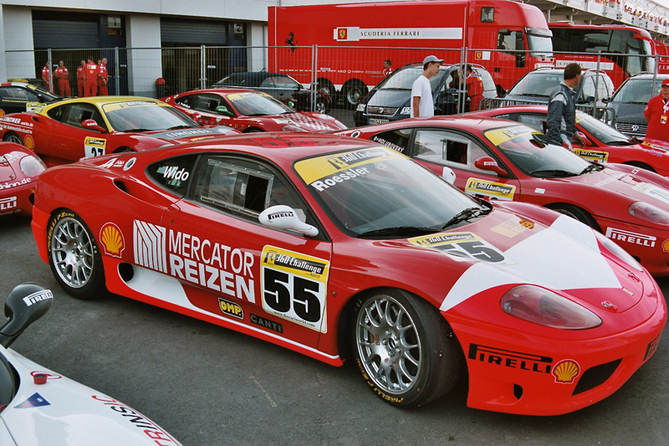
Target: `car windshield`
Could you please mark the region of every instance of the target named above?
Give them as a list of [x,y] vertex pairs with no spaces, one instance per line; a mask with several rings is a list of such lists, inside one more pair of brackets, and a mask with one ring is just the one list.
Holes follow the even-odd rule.
[[272,97],[262,93],[254,93],[246,92],[242,93],[229,94],[227,97],[238,112],[243,115],[250,116],[278,115],[281,114],[294,113],[295,111]]
[[480,216],[488,210],[440,178],[403,155],[385,147],[375,146],[351,151],[327,154],[298,161],[294,168],[324,209],[336,224],[346,232],[356,237],[403,238],[434,233]]
[[586,113],[576,110],[576,123],[596,139],[600,141],[604,144],[615,145],[622,145],[631,144],[629,137],[621,133],[612,127],[594,118]]
[[563,79],[562,73],[534,72],[535,73],[530,73],[519,80],[509,91],[507,96],[518,95],[537,97],[543,97],[548,98],[552,92],[553,92]]
[[249,86],[250,84],[246,82],[247,78],[246,76],[238,75],[233,74],[224,78],[220,80],[214,84],[215,87],[222,86]]
[[102,105],[102,108],[113,130],[121,132],[126,132],[149,131],[196,127],[199,125],[193,121],[184,114],[172,107],[161,105],[155,102],[142,100],[130,102],[119,102]]
[[[401,69],[384,79],[376,88],[380,90],[386,89],[393,90],[402,90],[411,91],[413,83],[423,72],[422,66],[416,66]],[[430,81],[433,92],[441,81],[447,70],[441,68],[437,75],[432,77]]]
[[630,79],[622,86],[612,98],[611,102],[629,103],[646,105],[652,96],[656,95],[659,92],[662,79],[658,77],[655,81],[655,89],[653,89],[653,78],[643,79]]
[[542,178],[555,178],[576,176],[586,172],[591,163],[560,146],[545,143],[543,135],[535,130],[524,125],[517,125],[489,130],[484,133],[487,139],[498,148],[505,157],[520,170],[527,175]]

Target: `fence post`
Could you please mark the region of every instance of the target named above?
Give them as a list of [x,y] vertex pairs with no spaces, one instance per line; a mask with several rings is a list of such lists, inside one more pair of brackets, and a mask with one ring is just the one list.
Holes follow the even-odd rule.
[[316,92],[317,82],[318,53],[318,45],[314,44],[312,47],[312,65],[311,69],[312,73],[311,76],[311,82],[310,87],[311,85],[310,104],[310,111],[315,111]]
[[114,70],[115,76],[114,75],[115,80],[115,91],[117,95],[120,95],[120,70],[119,53],[119,49],[120,48],[116,47],[114,48],[115,64]]
[[206,56],[205,45],[201,45],[200,49],[201,53],[200,58],[200,89],[205,89],[206,87]]
[[49,87],[50,88],[46,89],[52,93],[56,92],[55,91],[53,83],[53,71],[52,54],[52,50],[50,47],[47,51],[47,58],[49,70]]

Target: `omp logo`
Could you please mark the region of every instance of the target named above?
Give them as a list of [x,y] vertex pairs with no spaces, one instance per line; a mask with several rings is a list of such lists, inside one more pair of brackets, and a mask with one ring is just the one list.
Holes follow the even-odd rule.
[[136,264],[162,272],[167,274],[166,239],[166,228],[145,222],[135,220],[133,224],[134,252],[135,260]]
[[656,237],[648,235],[636,233],[615,228],[609,227],[606,232],[607,237],[613,240],[630,243],[637,245],[649,247],[654,247],[656,243]]
[[244,313],[242,308],[239,304],[232,302],[219,298],[218,300],[220,309],[224,314],[232,316],[239,319],[244,319]]

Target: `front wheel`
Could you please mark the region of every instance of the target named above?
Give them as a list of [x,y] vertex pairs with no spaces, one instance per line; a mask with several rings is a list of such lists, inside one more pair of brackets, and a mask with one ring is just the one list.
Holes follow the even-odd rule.
[[355,323],[352,335],[355,358],[365,380],[376,395],[392,405],[404,407],[422,405],[441,397],[449,391],[457,381],[461,372],[463,357],[458,344],[447,323],[437,309],[418,297],[399,290],[390,289],[365,297],[360,297],[355,303]]
[[104,273],[100,251],[93,236],[81,218],[75,212],[64,210],[58,213],[51,219],[47,235],[47,249],[52,272],[61,287],[71,295],[76,298],[84,300],[92,298],[104,290]]
[[367,94],[367,89],[365,85],[359,82],[351,82],[343,87],[344,93],[344,102],[347,107],[351,109],[355,109],[360,102]]

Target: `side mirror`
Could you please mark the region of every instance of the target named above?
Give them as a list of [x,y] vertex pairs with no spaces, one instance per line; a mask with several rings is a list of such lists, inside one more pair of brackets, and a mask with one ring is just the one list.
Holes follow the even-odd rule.
[[496,161],[492,157],[488,156],[483,156],[475,161],[475,167],[481,170],[490,171],[497,173],[501,177],[508,177],[508,172],[500,167]]
[[585,142],[584,146],[593,146],[593,142],[582,132],[579,131],[578,133],[579,135]]
[[215,111],[219,114],[231,117],[235,116],[234,115],[226,106],[220,106],[216,107]]
[[32,323],[44,315],[49,309],[53,300],[53,295],[51,291],[35,283],[24,283],[15,287],[8,295],[5,302],[5,314],[9,319],[7,323],[0,328],[0,343],[5,347],[9,347],[18,336]]
[[296,213],[291,207],[284,205],[275,205],[264,210],[259,216],[259,222],[263,225],[274,229],[291,230],[312,237],[317,236],[319,232],[317,228],[313,226],[300,221]]
[[82,127],[90,130],[94,130],[102,133],[106,133],[108,131],[107,130],[99,125],[98,124],[95,120],[91,119],[87,119],[80,123]]

